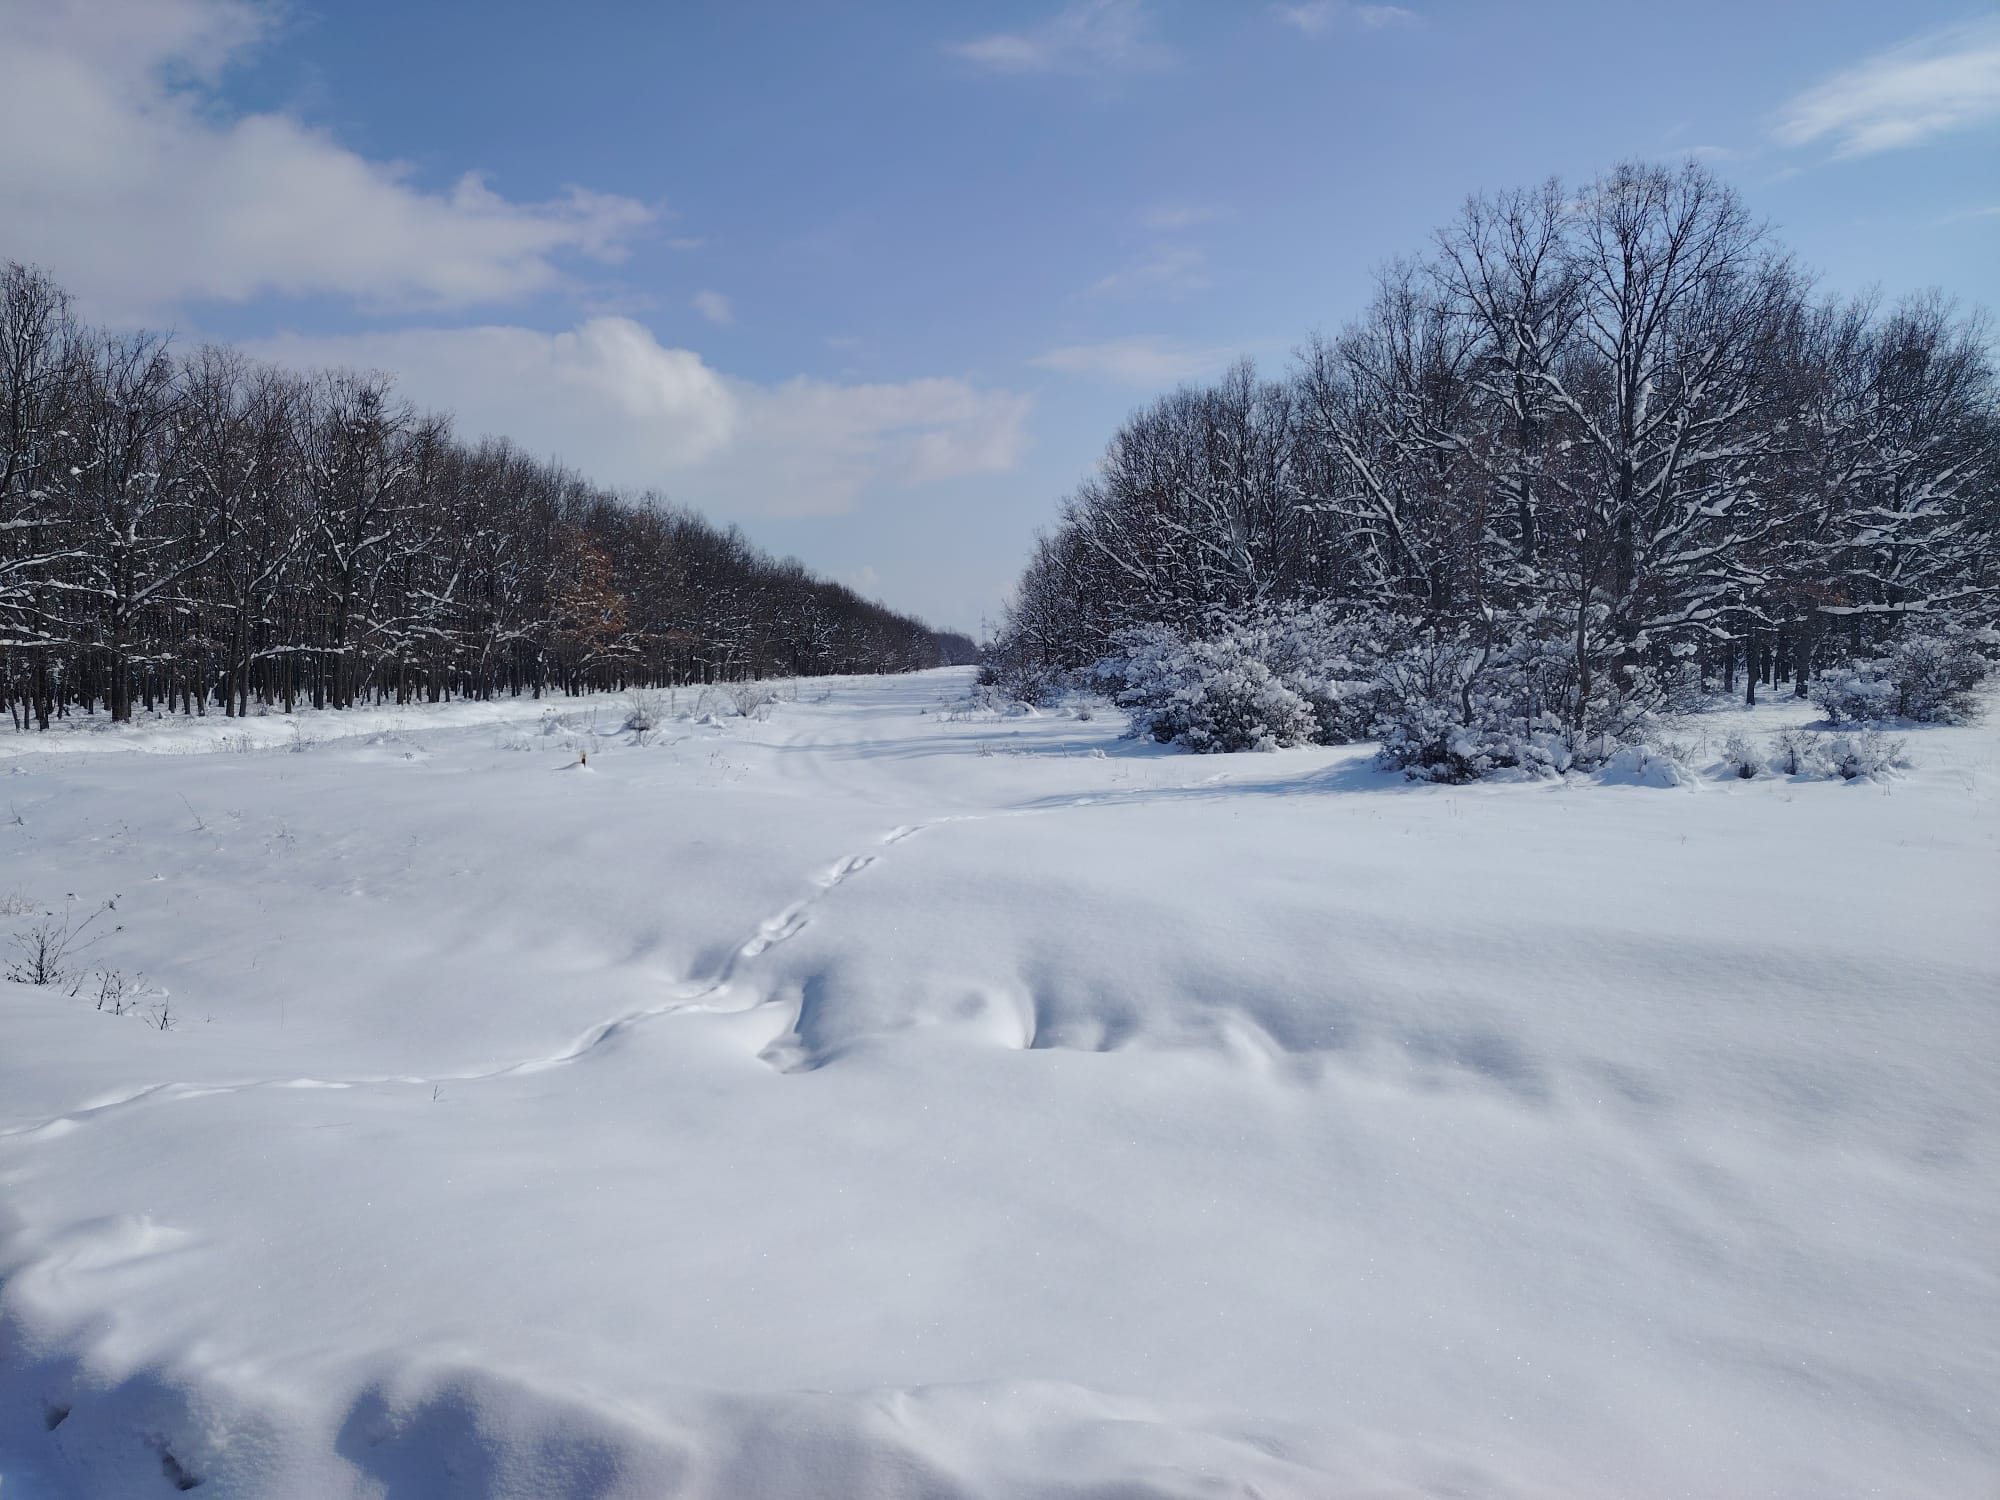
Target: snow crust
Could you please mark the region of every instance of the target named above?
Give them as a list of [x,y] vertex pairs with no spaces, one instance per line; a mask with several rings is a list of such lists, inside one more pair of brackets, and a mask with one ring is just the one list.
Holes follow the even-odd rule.
[[[90,962],[137,973],[171,1006],[169,1031],[16,983],[0,987],[0,1496],[704,1497],[1719,1496],[1974,1496],[2000,1484],[2000,849],[1993,728],[1911,731],[1909,774],[1881,784],[1636,775],[1623,784],[1410,785],[1370,767],[1369,747],[1194,758],[1116,739],[1117,721],[953,713],[966,673],[812,684],[765,719],[683,717],[640,741],[608,699],[151,726],[0,740],[0,896],[40,908],[118,902]],[[1784,703],[1708,726],[1762,733],[1815,712]]]

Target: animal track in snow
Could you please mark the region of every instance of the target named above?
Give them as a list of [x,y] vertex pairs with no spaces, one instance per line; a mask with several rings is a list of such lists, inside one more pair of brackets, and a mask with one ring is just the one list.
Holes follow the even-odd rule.
[[874,863],[876,857],[872,855],[860,854],[849,857],[838,864],[820,881],[822,887],[829,890]]
[[[726,993],[739,965],[757,958],[809,926],[810,908],[847,880],[876,863],[878,855],[863,853],[845,857],[816,879],[817,893],[791,904],[769,918],[708,977],[684,982],[670,999],[595,1023],[558,1050],[484,1069],[428,1075],[370,1075],[331,1079],[292,1077],[211,1084],[166,1081],[98,1100],[45,1119],[0,1130],[0,1139],[65,1133],[100,1115],[118,1113],[149,1100],[192,1099],[274,1089],[334,1089],[393,1086],[431,1087],[448,1083],[474,1083],[541,1072],[575,1063],[643,1022],[683,1011],[716,1011],[736,1008],[707,1003]],[[897,844],[930,824],[899,825],[877,841],[884,846]]]
[[[566,1045],[554,1051],[484,1069],[423,1075],[374,1074],[330,1079],[291,1077],[210,1084],[167,1081],[98,1100],[45,1119],[0,1130],[0,1139],[63,1134],[101,1116],[117,1114],[150,1101],[167,1102],[272,1089],[415,1087],[482,1082],[552,1070],[581,1060],[642,1023],[679,1012],[726,1011],[747,1008],[711,1003],[727,993],[741,963],[753,961],[803,930],[810,921],[810,909],[847,880],[878,862],[878,854],[848,855],[814,880],[818,892],[792,904],[760,923],[757,931],[708,976],[682,982],[669,999],[594,1023]],[[1058,806],[942,815],[922,822],[899,825],[877,839],[878,846],[889,847],[937,825],[1044,815],[1062,810]],[[1087,806],[1097,799],[1083,797],[1064,806]]]
[[759,932],[738,950],[742,958],[755,958],[773,946],[794,936],[808,924],[805,901],[787,908],[763,923]]

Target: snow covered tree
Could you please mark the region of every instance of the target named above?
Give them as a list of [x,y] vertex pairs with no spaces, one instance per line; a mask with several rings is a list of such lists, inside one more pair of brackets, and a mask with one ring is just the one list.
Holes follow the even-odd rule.
[[65,295],[44,273],[14,262],[0,267],[0,649],[8,666],[3,685],[10,706],[18,693],[24,712],[46,730],[55,705],[51,670],[74,640],[62,625],[68,567],[79,559],[59,485],[59,458],[69,438],[64,424],[75,387],[71,377],[80,335]]
[[399,403],[385,377],[334,371],[307,379],[207,347],[179,359],[157,335],[96,333],[78,324],[59,288],[38,270],[0,265],[0,693],[17,728],[44,727],[71,708],[129,718],[138,706],[249,713],[255,703],[344,707],[359,702],[703,681],[794,671],[892,671],[964,658],[969,646],[758,549],[655,495],[621,496],[496,440],[469,447],[453,437],[448,418]]
[[1815,303],[1804,279],[1731,191],[1702,166],[1629,163],[1572,192],[1559,184],[1471,199],[1425,259],[1391,264],[1363,316],[1337,335],[1309,339],[1285,382],[1265,382],[1242,367],[1210,389],[1182,389],[1135,414],[1115,435],[1098,472],[1070,496],[1022,576],[988,657],[997,680],[1042,695],[1159,626],[1189,647],[1171,659],[1189,664],[1275,603],[1394,618],[1409,657],[1389,693],[1412,746],[1464,743],[1463,765],[1499,765],[1555,724],[1568,758],[1592,757],[1716,675],[1748,693],[1790,675],[1799,690],[1837,655],[1875,654],[1909,622],[1966,629],[1992,623],[1999,584],[2000,416],[1985,325],[1931,296],[1880,315],[1870,303]]

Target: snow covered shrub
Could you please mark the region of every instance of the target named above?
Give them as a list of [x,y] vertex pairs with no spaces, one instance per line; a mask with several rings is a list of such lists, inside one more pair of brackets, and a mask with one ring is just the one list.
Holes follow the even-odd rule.
[[667,704],[660,693],[652,691],[635,691],[630,696],[630,707],[622,727],[625,731],[644,734],[657,729],[668,717]]
[[1896,696],[1895,686],[1879,673],[1881,662],[1865,661],[1849,666],[1830,669],[1811,682],[1809,697],[1824,713],[1829,723],[1862,722],[1893,716]]
[[1765,753],[1759,750],[1741,732],[1732,732],[1724,742],[1721,755],[1721,764],[1725,773],[1738,779],[1754,779],[1769,770],[1769,759]]
[[1016,662],[997,672],[995,685],[1017,702],[1036,707],[1046,707],[1058,701],[1071,687],[1071,674],[1046,665]]
[[1663,788],[1687,785],[1693,781],[1682,756],[1672,745],[1635,742],[1620,746],[1606,758],[1598,769],[1599,779],[1605,783]]
[[1883,780],[1909,765],[1903,741],[1887,737],[1869,728],[1854,733],[1825,735],[1806,730],[1786,730],[1775,737],[1771,768],[1785,775],[1820,779]]
[[1822,759],[1822,736],[1814,731],[1799,729],[1786,729],[1773,738],[1773,753],[1769,763],[1772,770],[1787,776],[1812,775]]
[[1464,782],[1503,771],[1545,776],[1602,766],[1624,746],[1642,742],[1653,726],[1652,708],[1660,696],[1656,683],[1642,670],[1623,689],[1606,673],[1577,710],[1580,687],[1570,646],[1547,622],[1531,614],[1509,636],[1481,641],[1468,632],[1411,641],[1385,659],[1379,671],[1389,703],[1377,727],[1382,739],[1381,763],[1417,780]]
[[1328,605],[1266,604],[1238,618],[1220,618],[1195,637],[1158,625],[1131,628],[1115,637],[1116,654],[1096,664],[1095,678],[1132,718],[1133,732],[1200,750],[1265,749],[1308,743],[1342,743],[1367,736],[1389,699],[1378,669],[1394,625],[1366,612],[1340,614]]
[[769,684],[761,682],[730,683],[725,690],[729,700],[740,717],[763,720],[768,718],[773,704],[777,702],[778,696]]
[[1965,630],[1906,635],[1889,655],[1890,677],[1897,687],[1897,715],[1920,722],[1967,723],[1978,715],[1977,690],[1992,670],[1992,663],[1983,648],[1989,644]]
[[1557,774],[1572,764],[1565,738],[1553,722],[1523,733],[1505,724],[1464,720],[1458,715],[1435,705],[1419,701],[1403,704],[1384,725],[1379,760],[1386,768],[1401,769],[1409,779],[1456,784],[1476,780],[1502,770],[1521,768],[1533,774]]
[[1987,639],[1973,632],[1952,630],[1905,635],[1886,656],[1860,660],[1824,673],[1811,684],[1810,696],[1834,724],[1900,718],[1921,722],[1966,723],[1977,715],[1977,690],[1992,670]]
[[966,722],[1019,717],[1033,712],[1033,708],[996,683],[977,682],[968,692],[945,703],[943,717],[949,722]]
[[1471,698],[1470,691],[1483,655],[1463,639],[1430,637],[1401,644],[1384,658],[1379,671],[1388,701],[1379,728],[1383,744],[1378,757],[1383,766],[1402,770],[1412,779],[1455,783],[1473,780],[1511,761],[1495,733],[1497,727]]
[[1870,729],[1858,733],[1831,737],[1822,745],[1820,760],[1823,774],[1850,781],[1884,779],[1907,764],[1902,741],[1890,739]]
[[1283,684],[1307,703],[1315,719],[1318,743],[1345,743],[1369,737],[1390,700],[1380,667],[1404,632],[1397,622],[1369,611],[1339,613],[1330,604],[1269,606],[1230,627],[1228,633],[1260,658]]
[[1077,685],[1075,674],[1054,665],[1034,649],[1020,632],[1006,633],[989,647],[979,669],[977,680],[979,686],[997,689],[1018,702],[1040,708],[1051,707]]
[[1189,640],[1165,626],[1144,626],[1120,632],[1115,642],[1120,654],[1100,665],[1100,674],[1116,683],[1115,701],[1130,715],[1130,732],[1204,753],[1274,749],[1312,743],[1319,725],[1311,705],[1278,677],[1260,656],[1253,633],[1237,630],[1209,640]]

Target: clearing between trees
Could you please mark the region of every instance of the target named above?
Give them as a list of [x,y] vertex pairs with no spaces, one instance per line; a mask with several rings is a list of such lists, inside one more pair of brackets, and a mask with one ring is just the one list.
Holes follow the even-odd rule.
[[1994,727],[1900,730],[1905,764],[1846,779],[1734,765],[1819,712],[1797,699],[1701,715],[1657,765],[1460,786],[1411,782],[1359,745],[1194,757],[1133,737],[1100,705],[994,710],[960,670],[790,683],[770,695],[529,700],[188,720],[0,737],[0,940],[12,965],[37,946],[52,982],[0,984],[0,1495],[711,1497],[1612,1495],[1968,1496],[1998,1476],[2000,1115]]

